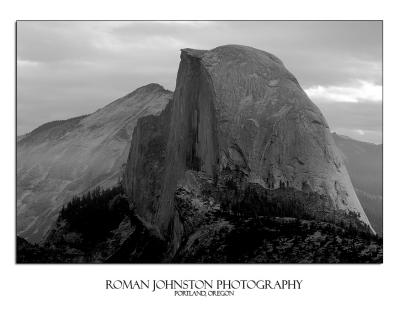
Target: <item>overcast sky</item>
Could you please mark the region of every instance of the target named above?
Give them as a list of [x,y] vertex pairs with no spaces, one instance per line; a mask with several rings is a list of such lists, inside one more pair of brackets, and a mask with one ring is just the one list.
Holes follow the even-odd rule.
[[320,107],[330,126],[331,130],[360,140],[381,143],[382,139],[382,26],[380,22],[321,22],[17,22],[17,133],[23,134],[48,121],[59,120],[92,112],[143,85],[155,82],[170,90],[174,89],[179,60],[180,49],[187,48],[211,49],[224,44],[238,44],[251,46],[275,54],[296,77],[311,99]]

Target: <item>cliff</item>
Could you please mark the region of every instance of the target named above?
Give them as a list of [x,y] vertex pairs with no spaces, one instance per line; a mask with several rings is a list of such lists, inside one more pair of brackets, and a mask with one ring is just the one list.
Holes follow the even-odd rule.
[[[152,225],[169,241],[170,253],[174,255],[187,235],[187,223],[176,204],[176,194],[179,189],[190,189],[198,194],[205,191],[201,178],[205,180],[219,208],[223,205],[230,210],[235,209],[238,213],[245,204],[239,204],[253,185],[259,186],[267,197],[274,191],[282,188],[291,189],[291,193],[301,193],[301,200],[295,194],[293,206],[316,219],[355,226],[373,231],[354,190],[344,163],[337,149],[324,116],[303,91],[295,77],[287,70],[279,59],[269,53],[249,47],[230,45],[207,51],[187,49],[182,50],[175,92],[167,109],[158,117],[148,117],[138,123],[133,138],[124,179],[125,189],[137,215],[146,223]],[[229,185],[235,190],[231,195],[226,190]],[[313,198],[314,203],[307,202],[308,198]],[[269,212],[262,207],[263,213]]]

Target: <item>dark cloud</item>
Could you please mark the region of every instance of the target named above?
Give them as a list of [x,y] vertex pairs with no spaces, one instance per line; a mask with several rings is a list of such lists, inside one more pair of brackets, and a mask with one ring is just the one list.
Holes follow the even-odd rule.
[[[298,79],[304,89],[322,86],[329,90],[331,86],[346,87],[360,80],[381,86],[382,74],[382,26],[380,22],[228,22],[17,22],[17,58],[18,134],[22,134],[47,121],[65,118],[91,112],[122,96],[138,87],[151,82],[157,82],[172,90],[174,89],[180,49],[186,47],[208,49],[231,43],[247,45],[268,51],[278,56]],[[334,102],[331,109],[321,107],[328,121],[343,132],[357,127],[365,131],[364,140],[378,141],[374,135],[367,134],[367,129],[376,126],[373,106],[380,107],[379,103],[364,105]],[[344,113],[353,113],[353,123],[346,122],[337,127],[336,123]]]

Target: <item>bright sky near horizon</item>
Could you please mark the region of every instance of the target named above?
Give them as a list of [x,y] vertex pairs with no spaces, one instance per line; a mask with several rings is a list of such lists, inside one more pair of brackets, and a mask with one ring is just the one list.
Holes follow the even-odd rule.
[[267,51],[277,56],[296,77],[313,102],[319,106],[329,123],[331,130],[360,140],[378,143],[382,143],[382,23],[377,21],[267,21],[151,22],[137,21],[89,22],[23,21],[17,23],[17,135],[23,134],[48,121],[59,120],[92,112],[143,85],[150,83],[158,83],[170,90],[174,89],[179,60],[180,49],[185,48],[211,49],[220,45],[231,44],[247,45]]

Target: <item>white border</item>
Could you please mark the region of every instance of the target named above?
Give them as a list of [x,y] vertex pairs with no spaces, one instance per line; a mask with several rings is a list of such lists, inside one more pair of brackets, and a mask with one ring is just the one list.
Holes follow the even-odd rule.
[[[396,309],[396,298],[398,283],[399,236],[398,179],[399,174],[398,121],[400,115],[398,99],[399,68],[398,9],[394,5],[386,5],[376,1],[281,1],[219,1],[214,0],[190,1],[108,1],[100,0],[91,2],[79,0],[59,1],[3,1],[0,20],[1,46],[1,123],[1,196],[0,237],[1,241],[0,310],[134,310],[140,308],[151,310],[244,310],[249,308],[289,310],[363,310]],[[384,264],[378,265],[160,265],[15,265],[15,199],[14,195],[15,173],[14,169],[15,151],[15,44],[15,19],[333,19],[384,19],[384,249]],[[148,292],[104,291],[105,279],[135,279],[304,279],[302,291],[238,292],[234,297],[194,298],[175,298],[169,292],[154,294]]]

